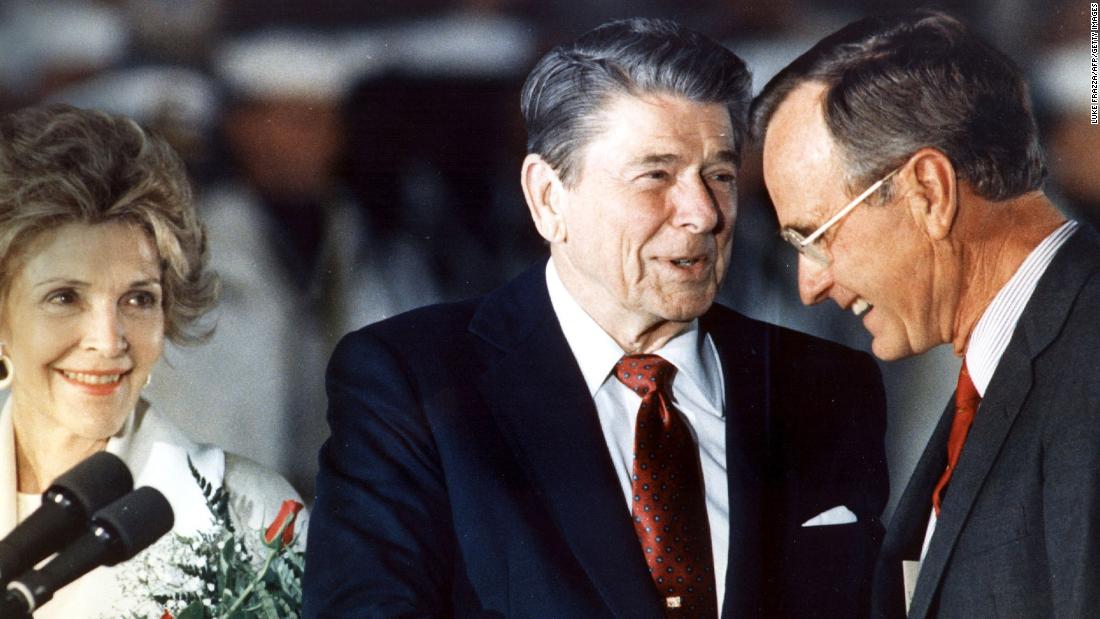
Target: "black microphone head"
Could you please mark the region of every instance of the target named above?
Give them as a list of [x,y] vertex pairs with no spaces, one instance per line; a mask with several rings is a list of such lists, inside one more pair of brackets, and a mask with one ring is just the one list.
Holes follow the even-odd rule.
[[105,452],[98,452],[74,466],[56,479],[43,494],[43,504],[0,541],[0,584],[6,583],[43,559],[67,546],[84,530],[91,514],[129,492],[134,484],[127,466],[116,456]]
[[82,461],[58,477],[44,493],[44,498],[48,501],[50,493],[60,493],[75,504],[82,512],[85,518],[131,491],[133,487],[133,479],[127,466],[119,457],[104,451],[100,451]]
[[174,513],[166,498],[157,489],[146,486],[139,488],[95,513],[92,517],[93,525],[101,526],[109,531],[113,540],[113,548],[111,554],[103,564],[112,565],[128,560],[172,529],[174,522]]

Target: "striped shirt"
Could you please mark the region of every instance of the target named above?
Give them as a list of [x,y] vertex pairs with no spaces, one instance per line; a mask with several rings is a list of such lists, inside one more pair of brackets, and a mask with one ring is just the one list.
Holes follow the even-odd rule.
[[978,393],[983,397],[1020,318],[1032,295],[1039,280],[1049,266],[1056,253],[1078,227],[1077,222],[1070,220],[1048,235],[1027,257],[1015,273],[997,294],[982,315],[974,329],[966,353],[966,364]]
[[[981,316],[972,334],[966,353],[966,365],[979,394],[983,397],[1002,356],[1010,341],[1017,324],[1032,295],[1039,280],[1049,266],[1056,253],[1078,227],[1077,222],[1070,220],[1051,233],[1031,252],[1013,275],[997,294]],[[926,555],[937,523],[936,512],[932,509],[922,548],[919,563],[908,567],[903,564],[903,570],[910,569],[905,575],[905,587],[907,607],[915,587],[917,574]]]

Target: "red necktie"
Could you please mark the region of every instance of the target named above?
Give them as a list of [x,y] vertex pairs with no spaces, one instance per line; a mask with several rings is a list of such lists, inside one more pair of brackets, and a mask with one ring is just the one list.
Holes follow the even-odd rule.
[[941,509],[941,497],[946,486],[952,475],[980,402],[981,398],[974,385],[964,360],[960,372],[955,397],[955,413],[947,445],[948,462],[946,468],[934,490],[932,499],[936,516],[939,517]]
[[686,423],[674,409],[669,399],[670,382],[676,367],[657,355],[627,355],[616,364],[615,375],[624,384],[642,397],[636,423],[632,483],[634,526],[655,585],[664,602],[667,617],[718,617],[712,553],[698,449]]

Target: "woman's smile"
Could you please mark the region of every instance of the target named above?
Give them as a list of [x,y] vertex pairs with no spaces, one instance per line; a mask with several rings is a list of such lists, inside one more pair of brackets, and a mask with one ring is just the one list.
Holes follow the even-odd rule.
[[115,433],[134,409],[150,371],[162,353],[164,336],[160,262],[149,235],[140,227],[122,223],[89,224],[73,223],[44,233],[27,246],[4,303],[0,333],[14,368],[13,414],[21,427],[61,433],[87,440],[103,441]]
[[101,396],[113,394],[120,386],[123,378],[128,375],[129,371],[118,370],[110,371],[78,371],[56,370],[66,381],[90,395]]

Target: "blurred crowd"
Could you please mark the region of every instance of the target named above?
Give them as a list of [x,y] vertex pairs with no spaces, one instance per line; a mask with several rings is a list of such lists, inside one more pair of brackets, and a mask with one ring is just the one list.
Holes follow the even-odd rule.
[[[517,97],[527,71],[545,50],[609,19],[634,15],[670,17],[712,36],[743,56],[753,70],[756,87],[822,36],[860,15],[913,6],[896,0],[865,0],[843,4],[806,0],[379,0],[369,2],[282,0],[7,0],[0,7],[0,112],[40,102],[62,102],[129,115],[167,137],[187,160],[210,236],[211,262],[223,280],[216,335],[205,347],[169,349],[147,392],[158,407],[179,421],[190,435],[245,454],[285,474],[307,496],[311,496],[317,449],[325,438],[323,374],[326,361],[339,336],[362,325],[426,303],[469,297],[492,289],[546,254],[528,219],[518,181],[525,140]],[[1093,160],[1100,133],[1090,122],[1089,3],[1063,0],[950,1],[935,3],[974,25],[1029,72],[1048,152],[1052,192],[1074,217],[1100,222],[1100,178]],[[760,179],[758,155],[747,154],[732,263],[720,300],[745,313],[866,349],[869,341],[859,322],[836,309],[802,308],[794,285],[796,255],[783,246]],[[948,350],[883,367],[892,411],[888,449],[894,481],[904,479],[951,390],[958,363]]]

